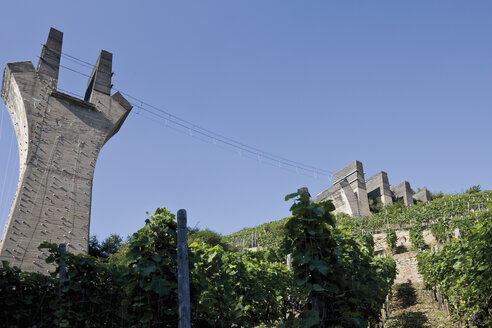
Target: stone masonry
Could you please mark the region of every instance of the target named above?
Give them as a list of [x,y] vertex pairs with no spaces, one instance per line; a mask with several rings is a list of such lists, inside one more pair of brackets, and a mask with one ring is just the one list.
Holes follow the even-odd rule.
[[4,71],[1,96],[6,105],[14,125],[19,147],[20,165],[19,183],[0,246],[0,260],[6,260],[26,271],[35,271],[45,273],[52,268],[45,263],[46,253],[37,249],[43,241],[67,244],[67,251],[74,253],[87,253],[88,245],[93,174],[98,154],[103,145],[117,132],[128,115],[132,107],[119,92],[111,96],[112,54],[105,51],[101,52],[90,77],[84,99],[79,99],[57,91],[57,85],[63,34],[51,28],[36,69],[31,62],[8,63]]
[[377,200],[375,199],[380,198],[382,203],[384,206],[389,205],[393,203],[392,197],[392,193],[390,187],[389,180],[386,172],[380,171],[372,176],[366,180],[366,186],[369,199]]

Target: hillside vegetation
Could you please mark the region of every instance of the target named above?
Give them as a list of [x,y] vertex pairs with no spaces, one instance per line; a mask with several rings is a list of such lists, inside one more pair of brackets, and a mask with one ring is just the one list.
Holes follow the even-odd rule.
[[[458,324],[473,327],[492,327],[492,229],[492,191],[481,191],[471,188],[466,194],[442,195],[428,203],[418,203],[408,208],[399,203],[388,206],[372,216],[358,219],[342,214],[335,215],[338,228],[347,227],[355,238],[359,238],[368,232],[381,234],[386,232],[386,245],[391,253],[398,251],[396,231],[406,231],[413,250],[406,261],[416,263],[426,288],[433,296],[430,300],[421,297],[425,292],[418,293],[420,301],[426,304],[425,308],[433,308],[428,303],[435,299],[439,307]],[[280,246],[289,217],[281,220],[263,224],[256,227],[244,229],[236,233],[223,237],[223,241],[238,249],[257,247],[271,253],[271,249]],[[395,317],[390,319],[392,327],[406,326],[416,320],[414,313],[397,316],[400,325],[395,325]],[[396,285],[396,296],[405,294],[401,290],[418,290],[419,283],[411,282],[404,282]],[[424,238],[424,231],[431,234],[434,240],[430,245]],[[393,301],[401,305],[401,301],[397,298]],[[420,312],[419,318],[426,319]],[[420,326],[426,326],[423,319]]]
[[[388,255],[398,251],[398,243],[394,241],[401,227],[410,228],[408,235],[418,257],[418,265],[425,284],[446,308],[455,321],[483,328],[491,323],[491,230],[490,191],[461,195],[445,195],[427,204],[418,204],[407,209],[397,204],[371,217],[357,220],[342,215],[334,216],[331,202],[319,203],[311,200],[308,194],[300,190],[285,199],[293,203],[290,217],[251,228],[223,237],[211,231],[190,230],[189,258],[191,301],[191,327],[376,327],[389,318],[395,322],[389,311],[392,289],[397,273],[395,260]],[[58,245],[47,243],[41,245],[51,253],[47,260],[58,267],[62,259],[66,263],[67,277],[60,281],[58,269],[49,276],[22,271],[4,261],[0,269],[0,321],[6,327],[176,327],[179,320],[177,280],[177,225],[174,214],[161,207],[147,220],[145,226],[124,242],[114,237],[100,245],[93,240],[94,255],[59,254]],[[387,249],[375,256],[374,236],[368,232],[383,228],[386,233]],[[428,227],[439,242],[439,250],[430,248],[423,235]]]
[[[363,231],[374,232],[388,227],[397,228],[407,227],[412,224],[418,223],[426,225],[440,222],[452,229],[461,227],[466,230],[466,220],[473,220],[487,209],[488,204],[492,203],[492,191],[485,191],[471,193],[442,195],[428,203],[420,202],[407,208],[400,201],[386,207],[380,212],[368,217],[354,218],[342,213],[335,215],[337,225],[350,227],[353,233]],[[280,220],[274,221],[250,228],[245,228],[239,231],[223,237],[224,241],[239,248],[243,247],[243,239],[245,248],[279,246],[282,239],[283,228],[289,218],[285,218]],[[433,230],[436,232],[438,228],[437,224]]]
[[[318,203],[311,200],[308,195],[299,191],[286,197],[292,203],[292,216],[280,224],[270,224],[277,230],[284,229],[285,233],[279,233],[269,249],[240,252],[217,239],[212,231],[189,231],[190,239],[196,240],[189,247],[191,327],[334,327],[362,327],[375,326],[383,319],[381,310],[385,308],[396,273],[396,264],[392,258],[374,256],[370,241],[352,236],[349,228],[336,227],[334,218],[330,213],[334,208],[330,202]],[[177,225],[174,215],[164,208],[160,208],[147,220],[145,226],[135,233],[112,254],[113,248],[104,246],[119,244],[120,239],[114,238],[100,245],[94,240],[93,247],[97,256],[60,253],[56,244],[46,243],[40,246],[50,252],[47,262],[56,264],[57,270],[49,276],[23,271],[4,262],[0,268],[0,319],[5,327],[176,327],[178,322]],[[67,276],[60,280],[59,267],[63,261],[66,265]],[[290,266],[285,260],[288,253],[291,259]]]

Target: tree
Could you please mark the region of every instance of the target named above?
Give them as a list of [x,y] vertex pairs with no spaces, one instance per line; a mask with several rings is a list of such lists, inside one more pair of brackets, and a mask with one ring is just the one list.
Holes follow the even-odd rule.
[[228,246],[223,240],[220,234],[209,229],[201,230],[198,228],[188,228],[188,244],[190,245],[193,243],[205,244],[209,247],[213,247],[219,245],[223,248],[227,250]]
[[96,235],[92,235],[89,240],[89,255],[100,258],[106,259],[112,254],[116,253],[118,249],[122,246],[123,241],[122,237],[117,234],[112,234],[103,241],[104,242],[99,243]]
[[382,203],[381,198],[379,197],[375,199],[369,199],[369,206],[371,213],[378,213],[382,211],[384,206]]
[[476,185],[472,186],[464,192],[467,194],[470,194],[477,193],[481,192],[481,186],[479,185]]

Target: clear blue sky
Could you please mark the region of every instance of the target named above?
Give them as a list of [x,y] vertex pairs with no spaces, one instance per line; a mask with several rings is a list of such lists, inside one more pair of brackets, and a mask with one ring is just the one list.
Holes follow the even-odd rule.
[[[432,191],[457,193],[479,183],[483,189],[492,189],[492,1],[391,1],[9,1],[2,4],[0,26],[0,66],[13,62],[29,60],[35,62],[51,26],[64,32],[63,52],[93,63],[102,48],[113,53],[114,86],[191,122],[244,143],[287,158],[335,172],[355,159],[363,162],[367,177],[381,170],[387,171],[391,185],[408,179],[414,189],[426,186]],[[331,185],[327,179],[298,175],[201,141],[144,118],[135,109],[118,133],[103,148],[98,159],[94,180],[91,233],[103,238],[114,232],[125,236],[138,230],[144,223],[146,211],[153,212],[158,207],[167,207],[174,212],[181,208],[188,209],[189,225],[214,230],[224,234],[287,216],[290,203],[283,201],[284,195],[306,185],[314,196]],[[0,225],[4,226],[16,186],[18,158],[16,144],[11,160],[7,161],[13,131],[11,122],[2,103],[1,110],[0,165]],[[58,87],[83,95],[87,78],[62,69]],[[86,72],[84,68],[64,59],[61,64]]]

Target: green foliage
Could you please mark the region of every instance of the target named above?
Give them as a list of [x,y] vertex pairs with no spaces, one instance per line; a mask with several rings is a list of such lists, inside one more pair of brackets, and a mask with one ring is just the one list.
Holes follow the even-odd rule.
[[222,240],[222,236],[218,233],[211,230],[210,229],[200,230],[197,228],[192,229],[188,229],[188,244],[190,245],[194,243],[204,244],[209,247],[213,247],[219,245],[227,250],[228,244]]
[[88,255],[75,255],[67,252],[63,256],[59,253],[57,245],[45,243],[41,247],[48,248],[51,254],[46,261],[59,263],[60,258],[63,258],[66,264],[67,274],[66,279],[57,284],[57,271],[52,276],[52,283],[57,285],[58,297],[54,297],[57,306],[53,316],[56,325],[60,327],[93,327],[110,326],[123,323],[116,314],[119,310],[119,300],[125,296],[122,290],[123,281],[121,271],[99,259]]
[[366,250],[369,255],[373,256],[374,254],[374,240],[373,235],[367,232],[360,232],[356,237],[358,241],[365,250]]
[[425,243],[423,235],[423,229],[421,224],[420,223],[416,223],[410,228],[409,235],[409,239],[412,244],[416,249],[421,250],[422,250],[428,247]]
[[374,200],[375,199],[369,199],[369,206],[371,213],[378,213],[382,211],[384,207],[383,203],[381,202],[381,198],[379,197]]
[[492,243],[492,217],[489,215],[486,221],[478,223],[472,226],[466,238],[453,240],[436,253],[432,253],[428,251],[420,253],[417,258],[419,271],[422,275],[426,286],[438,288],[445,296],[450,305],[452,316],[456,321],[471,321],[473,326],[484,327],[492,327],[492,284]]
[[481,192],[481,188],[480,185],[475,185],[471,187],[465,191],[466,194],[470,194],[479,193]]
[[386,240],[387,248],[393,251],[396,247],[397,241],[397,236],[396,231],[392,228],[387,228],[386,231]]
[[16,267],[10,267],[7,261],[2,261],[2,265],[0,268],[0,320],[2,327],[31,327],[36,324],[39,327],[49,327],[53,325],[53,318],[45,314],[50,313],[54,313],[57,309],[57,303],[53,301],[57,299],[57,289],[53,280],[49,277],[38,273],[22,272]]
[[[446,195],[427,204],[420,204],[407,208],[398,202],[371,217],[356,220],[342,214],[337,214],[336,221],[330,213],[333,209],[331,202],[317,203],[310,200],[308,195],[298,192],[286,198],[296,198],[291,217],[252,228],[222,238],[222,245],[233,245],[235,239],[258,237],[257,251],[231,252],[219,245],[210,246],[218,241],[217,235],[209,230],[191,237],[189,250],[192,327],[232,327],[279,326],[282,322],[285,327],[337,326],[364,327],[378,323],[381,308],[393,282],[396,272],[395,262],[390,258],[376,258],[372,256],[374,244],[372,236],[363,231],[386,225],[417,223],[410,231],[416,247],[423,246],[422,225],[429,222],[433,233],[440,242],[452,241],[437,255],[426,252],[419,254],[421,271],[427,284],[439,285],[453,303],[455,314],[468,318],[476,318],[485,325],[489,324],[490,284],[490,224],[492,191],[458,195]],[[51,276],[23,272],[4,263],[0,271],[0,320],[5,327],[29,327],[35,324],[39,327],[152,327],[175,327],[177,323],[177,277],[176,224],[173,213],[159,208],[146,222],[145,226],[123,243],[117,237],[103,243],[93,242],[106,254],[96,257],[66,253],[63,257],[67,267],[67,278],[60,283],[56,272]],[[44,244],[51,254],[46,261],[58,263],[61,257],[55,244]],[[292,254],[293,270],[289,271],[283,262],[287,253]],[[451,238],[456,227],[460,229],[461,239]],[[488,211],[483,207],[487,202],[490,206]]]
[[123,239],[117,234],[112,234],[109,236],[100,244],[95,235],[91,236],[89,240],[89,254],[92,256],[101,258],[106,259],[112,254],[116,253],[122,245]]
[[319,203],[311,201],[308,194],[300,190],[296,193],[286,196],[286,200],[296,197],[296,201],[291,208],[292,214],[285,226],[285,236],[284,247],[287,253],[291,253],[293,260],[294,284],[300,303],[304,308],[300,321],[293,312],[286,323],[287,327],[299,326],[304,327],[330,327],[334,326],[355,327],[365,327],[370,323],[375,323],[379,321],[380,311],[396,275],[396,263],[390,258],[375,258],[362,248],[356,239],[351,236],[350,230],[336,228],[334,219],[329,212],[335,208],[330,201]]
[[164,208],[156,209],[155,214],[146,220],[146,225],[131,237],[129,242],[125,260],[126,264],[124,273],[127,283],[123,286],[125,294],[125,300],[121,305],[124,320],[131,322],[139,322],[145,325],[149,325],[153,322],[168,322],[171,328],[178,319],[177,302],[177,225],[174,215]]
[[441,191],[435,193],[431,192],[430,191],[431,195],[431,200],[435,200],[441,198],[442,198],[446,195]]
[[431,224],[430,229],[432,234],[438,242],[439,243],[443,243],[451,238],[451,236],[448,231],[446,222],[443,220],[435,223]]
[[484,211],[487,205],[492,203],[492,191],[484,191],[482,192],[470,193],[451,195],[444,195],[438,198],[433,197],[433,200],[429,203],[420,202],[408,208],[406,208],[402,202],[397,202],[385,207],[382,211],[369,217],[355,218],[345,215],[337,214],[337,224],[350,226],[354,231],[361,230],[374,230],[383,227],[388,223],[392,226],[401,226],[417,222],[425,224],[437,222],[446,219],[451,219],[455,220],[461,217],[474,219],[478,212]]
[[[23,273],[17,268],[10,268],[6,261],[0,271],[0,317],[3,326],[10,327],[108,327],[176,327],[178,322],[177,293],[177,226],[173,214],[162,207],[146,221],[146,225],[131,237],[108,261],[88,255],[74,255],[67,252],[62,257],[56,244],[45,243],[41,246],[51,252],[46,262],[59,264],[61,257],[66,262],[67,278],[59,283],[58,271],[49,276],[32,273]],[[273,326],[284,318],[292,284],[292,274],[284,264],[267,262],[252,253],[241,254],[229,252],[218,246],[210,248],[194,243],[190,249],[190,281],[192,320],[192,327],[251,327],[259,325]]]
[[224,251],[222,247],[218,246],[207,248],[202,245],[192,244],[194,265],[191,276],[194,284],[202,287],[190,296],[195,310],[192,316],[198,323],[197,327],[231,327],[235,326],[248,327],[253,327],[261,323],[271,327],[285,316],[289,296],[289,292],[292,285],[292,275],[284,264],[266,262],[257,258],[255,252],[236,253]]
[[[242,242],[244,239],[246,248],[252,247],[267,248],[278,248],[282,243],[285,223],[287,222],[288,218],[283,219],[262,224],[253,228],[246,228],[232,234],[223,237],[223,241],[229,245],[231,249],[234,248],[242,248]],[[256,237],[256,244],[254,245],[250,242]]]

